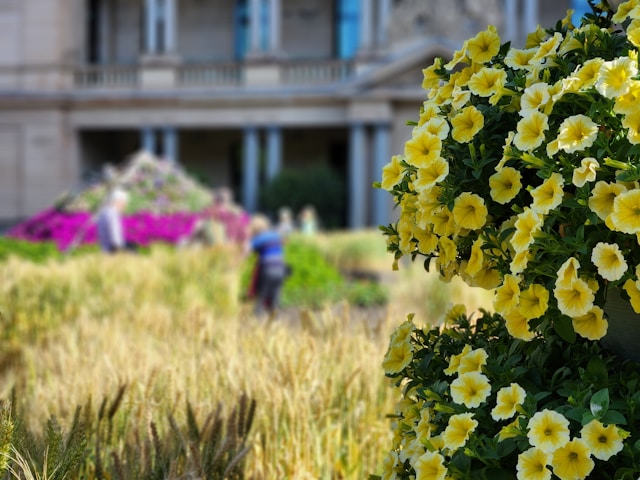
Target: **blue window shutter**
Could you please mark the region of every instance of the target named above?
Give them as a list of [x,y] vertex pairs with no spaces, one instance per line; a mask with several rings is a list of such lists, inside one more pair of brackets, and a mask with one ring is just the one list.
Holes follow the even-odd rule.
[[239,60],[245,58],[247,53],[249,41],[249,23],[248,0],[236,0],[235,4],[234,21],[234,43],[235,57]]
[[574,11],[572,19],[572,23],[577,26],[579,26],[582,18],[584,14],[592,12],[591,8],[586,0],[571,0],[571,7]]
[[349,59],[354,57],[358,49],[359,37],[360,9],[360,0],[338,0],[337,19],[337,53],[339,58],[344,59]]
[[260,47],[263,52],[268,51],[269,47],[270,25],[270,21],[269,0],[261,0],[260,9]]

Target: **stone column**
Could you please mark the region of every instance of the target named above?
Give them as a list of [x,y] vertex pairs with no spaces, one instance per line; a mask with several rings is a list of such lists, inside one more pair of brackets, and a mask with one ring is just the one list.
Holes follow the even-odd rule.
[[143,127],[140,133],[141,139],[140,138],[141,150],[150,153],[154,155],[156,154],[156,148],[155,133],[153,127]]
[[281,22],[282,11],[281,0],[271,0],[269,14],[269,53],[275,56],[279,55],[281,48],[281,31],[282,27]]
[[258,191],[259,169],[259,158],[258,130],[255,126],[245,127],[243,138],[243,203],[246,210],[253,213],[257,209]]
[[164,0],[164,9],[163,16],[164,20],[163,25],[164,27],[163,32],[164,42],[163,40],[164,49],[163,53],[167,53],[171,54],[176,52],[176,31],[177,21],[176,0]]
[[538,0],[524,0],[523,22],[522,27],[524,36],[536,29],[539,22],[538,15],[539,7]]
[[163,140],[164,150],[163,155],[166,160],[173,163],[177,163],[179,160],[179,139],[177,129],[174,127],[165,127],[163,131]]
[[368,52],[372,49],[373,31],[373,21],[372,0],[360,0],[360,19],[359,23],[360,33],[360,43],[359,48],[360,52]]
[[389,24],[391,16],[391,0],[379,0],[378,7],[378,19],[376,43],[378,48],[382,48],[386,47],[388,40],[389,28]]
[[505,40],[511,41],[513,46],[515,44],[518,35],[517,6],[517,0],[503,0],[504,4],[504,32]]
[[364,183],[366,178],[364,174],[366,165],[365,159],[366,151],[366,132],[364,124],[360,123],[356,123],[351,126],[350,130],[348,178],[349,191],[348,206],[349,210],[348,225],[351,229],[358,229],[364,227],[365,223],[365,192]]
[[99,35],[98,34],[99,42],[99,55],[98,64],[106,64],[110,62],[110,48],[111,25],[110,10],[106,0],[100,0],[98,4],[98,21],[99,25],[98,29]]
[[[374,129],[374,165],[371,183],[381,180],[383,167],[390,161],[390,127],[387,123],[376,125]],[[389,196],[385,190],[379,189],[374,189],[373,194],[373,221],[376,226],[381,225],[387,225],[389,222],[389,208],[388,204]]]
[[146,0],[145,3],[145,45],[147,54],[156,54],[158,49],[157,28],[157,21],[158,15],[157,0]]
[[254,54],[261,51],[261,47],[260,42],[261,38],[260,17],[260,0],[249,0],[249,52]]
[[267,147],[266,178],[270,181],[278,175],[281,169],[282,163],[282,132],[281,127],[277,126],[268,127],[267,134]]

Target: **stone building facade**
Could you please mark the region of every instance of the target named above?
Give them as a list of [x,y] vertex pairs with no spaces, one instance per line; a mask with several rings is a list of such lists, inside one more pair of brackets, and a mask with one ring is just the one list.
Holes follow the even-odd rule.
[[537,23],[548,24],[563,15],[572,2],[565,0],[0,0],[0,221],[23,218],[47,206],[64,191],[73,188],[106,163],[118,163],[138,149],[147,149],[178,163],[215,186],[230,185],[248,210],[259,209],[259,189],[283,168],[302,168],[314,164],[326,164],[345,178],[349,197],[345,202],[345,225],[355,227],[386,223],[392,214],[389,196],[370,188],[393,153],[401,152],[410,132],[405,120],[415,119],[425,94],[420,88],[421,71],[436,56],[450,56],[462,41],[490,23],[497,25],[503,38],[518,44]]

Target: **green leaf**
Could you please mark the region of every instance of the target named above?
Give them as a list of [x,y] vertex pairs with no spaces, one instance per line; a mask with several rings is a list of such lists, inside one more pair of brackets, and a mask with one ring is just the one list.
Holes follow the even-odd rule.
[[609,408],[609,392],[607,388],[597,391],[591,398],[590,403],[590,410],[594,417],[599,419],[602,418]]
[[600,420],[603,424],[608,425],[626,425],[627,421],[622,413],[615,410],[608,410],[602,417]]
[[592,357],[589,362],[586,369],[586,375],[588,379],[592,383],[597,386],[606,385],[608,381],[608,372],[605,364],[603,360],[599,357]]
[[561,338],[571,344],[575,343],[576,339],[576,334],[573,328],[572,321],[570,317],[563,315],[555,319],[553,325],[556,332]]

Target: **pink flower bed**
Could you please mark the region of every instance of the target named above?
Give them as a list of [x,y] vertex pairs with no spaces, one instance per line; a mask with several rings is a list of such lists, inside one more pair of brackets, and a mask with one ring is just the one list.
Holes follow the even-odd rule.
[[[68,249],[77,237],[78,244],[89,244],[97,242],[97,230],[91,214],[87,212],[66,212],[53,209],[47,209],[11,229],[7,235],[11,237],[35,242],[50,241],[55,243],[61,251]],[[166,214],[156,214],[143,212],[123,216],[125,235],[127,241],[138,245],[145,246],[155,242],[161,242],[173,244],[190,235],[197,221],[201,217],[199,213],[187,212],[181,212]]]

